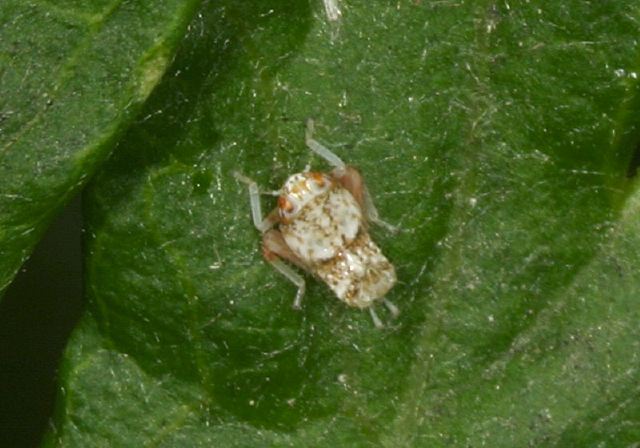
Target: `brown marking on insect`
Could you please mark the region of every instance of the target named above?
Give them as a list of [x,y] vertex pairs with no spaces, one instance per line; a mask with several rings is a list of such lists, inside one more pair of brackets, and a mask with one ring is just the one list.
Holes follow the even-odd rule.
[[280,231],[274,229],[270,229],[263,235],[262,246],[264,258],[268,261],[271,261],[279,257],[283,258],[301,268],[307,270],[308,268],[291,250],[284,240]]
[[325,185],[325,177],[321,174],[323,173],[315,172],[311,172],[310,174],[313,180],[317,183],[319,187],[324,187]]

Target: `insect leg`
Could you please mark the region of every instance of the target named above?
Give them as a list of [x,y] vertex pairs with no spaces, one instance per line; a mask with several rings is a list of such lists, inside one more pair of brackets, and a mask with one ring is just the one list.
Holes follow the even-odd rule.
[[385,228],[390,232],[394,233],[398,232],[399,228],[387,222],[380,218],[379,213],[373,202],[373,200],[366,186],[363,183],[363,190],[364,210],[368,221]]
[[325,11],[327,16],[330,21],[335,21],[339,19],[342,14],[339,8],[338,4],[338,0],[323,0]]
[[314,126],[314,122],[311,118],[307,120],[305,135],[305,142],[308,148],[315,153],[324,159],[338,170],[343,171],[347,165],[334,153],[313,138]]
[[354,167],[348,166],[341,171],[335,170],[333,174],[343,187],[349,191],[358,202],[363,210],[368,221],[385,228],[391,232],[397,232],[398,228],[380,218],[378,211],[360,173]]
[[262,214],[260,198],[260,193],[256,182],[238,172],[234,172],[233,174],[236,179],[248,185],[250,199],[252,218],[254,226],[262,233],[264,233],[271,228],[277,223],[277,215],[271,213],[263,219]]
[[271,265],[280,273],[297,286],[298,288],[294,301],[293,306],[294,309],[300,309],[301,305],[302,299],[305,293],[305,282],[304,278],[291,267],[280,259],[276,257],[271,260],[268,260]]
[[284,240],[280,232],[274,228],[266,232],[263,236],[263,254],[266,260],[279,272],[298,287],[293,306],[294,309],[300,309],[302,298],[305,292],[305,279],[289,265],[282,261],[282,258],[298,266],[303,269],[307,269],[303,262],[293,253]]
[[377,329],[381,329],[385,327],[384,326],[379,318],[373,309],[373,307],[369,307],[369,309],[370,315],[374,324]]
[[391,313],[394,319],[395,318],[400,314],[400,312],[397,306],[390,301],[386,299],[382,299],[384,304]]

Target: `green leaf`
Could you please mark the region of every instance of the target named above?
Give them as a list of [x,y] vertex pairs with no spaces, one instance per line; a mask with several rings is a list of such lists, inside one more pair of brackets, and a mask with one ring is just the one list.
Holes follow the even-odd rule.
[[[639,439],[639,292],[640,195],[635,184],[635,153],[639,135],[638,47],[640,11],[635,2],[444,2],[440,1],[338,2],[343,17],[331,22],[319,4],[278,0],[243,2],[224,1],[204,4],[173,66],[86,197],[88,310],[71,341],[61,373],[62,384],[55,424],[47,444],[65,446],[626,446]],[[328,168],[303,146],[303,122],[314,116],[318,138],[362,171],[383,218],[403,228],[396,236],[375,228],[372,235],[397,268],[399,282],[388,296],[403,312],[395,322],[380,309],[388,328],[376,331],[367,314],[347,307],[310,276],[302,312],[290,309],[296,289],[261,260],[259,234],[251,225],[246,187],[233,179],[235,169],[254,178],[266,189],[277,189],[288,175],[307,165]],[[265,208],[274,206],[273,198],[264,196]]]
[[78,0],[29,2],[17,0],[3,0],[0,10],[0,140],[0,293],[6,288],[57,211],[82,186],[109,154],[116,140],[164,73],[194,11],[196,1],[163,0],[147,4],[117,0],[82,1]]

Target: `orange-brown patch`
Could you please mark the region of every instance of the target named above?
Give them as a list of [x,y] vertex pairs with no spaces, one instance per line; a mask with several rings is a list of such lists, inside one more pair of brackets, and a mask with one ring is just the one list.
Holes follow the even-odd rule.
[[320,187],[324,187],[325,183],[325,179],[322,173],[316,172],[311,172],[310,174],[312,178]]
[[278,199],[278,208],[288,213],[292,212],[294,207],[292,203],[284,196],[280,196]]
[[268,261],[272,261],[277,258],[277,255],[266,247],[266,246],[263,241],[262,249],[263,255],[263,257]]

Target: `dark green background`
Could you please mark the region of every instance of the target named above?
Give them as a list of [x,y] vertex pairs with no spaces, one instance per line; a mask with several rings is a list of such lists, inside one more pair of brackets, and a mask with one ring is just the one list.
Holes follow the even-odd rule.
[[[93,122],[83,109],[69,113],[88,129],[98,129],[99,143],[64,153],[70,170],[57,172],[57,188],[69,196],[99,167],[83,196],[84,310],[62,359],[54,420],[45,440],[47,446],[539,446],[626,446],[640,439],[638,261],[640,199],[636,183],[638,132],[638,9],[635,2],[471,2],[459,1],[341,2],[343,18],[330,23],[319,2],[269,0],[250,2],[206,2],[171,21],[169,1],[155,32],[164,37],[160,59],[145,57],[156,42],[142,39],[135,46],[138,56],[112,68],[141,75],[121,78],[128,88],[112,90],[114,112],[134,98],[134,108]],[[308,163],[325,168],[303,145],[304,121],[310,116],[317,121],[317,137],[362,171],[383,218],[404,229],[396,236],[374,228],[373,236],[396,266],[400,281],[388,297],[402,309],[400,319],[378,332],[366,314],[345,307],[311,277],[302,312],[289,308],[295,289],[261,260],[257,233],[250,223],[247,190],[231,176],[238,169],[271,190]],[[10,240],[34,222],[7,216],[0,233]],[[38,230],[64,200],[39,198]],[[25,177],[6,170],[19,194],[32,191]],[[87,135],[52,122],[60,137]],[[26,172],[33,166],[7,152],[6,159]],[[125,3],[115,9],[116,13],[142,12]],[[29,161],[50,155],[32,150]],[[20,209],[32,221],[33,205]],[[68,4],[75,17],[81,7]]]
[[76,199],[56,219],[6,292],[0,306],[0,397],[0,439],[5,447],[37,446],[52,412],[57,383],[56,372],[67,339],[81,312],[82,306],[81,210],[80,201]]

